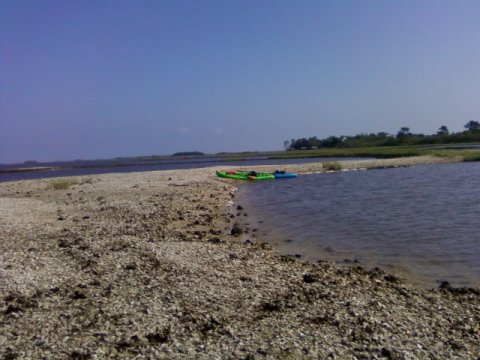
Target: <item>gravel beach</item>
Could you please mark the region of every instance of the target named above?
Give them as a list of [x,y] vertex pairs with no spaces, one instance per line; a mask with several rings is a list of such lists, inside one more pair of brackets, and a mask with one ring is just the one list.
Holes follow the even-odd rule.
[[[5,359],[100,359],[105,358],[180,359],[480,359],[480,289],[443,287],[430,290],[417,289],[380,269],[341,268],[329,263],[306,263],[292,256],[280,256],[271,246],[243,240],[236,218],[244,215],[235,202],[236,182],[215,177],[215,170],[229,167],[97,175],[0,183],[0,358]],[[455,161],[431,156],[383,160],[339,161],[343,169],[378,168]],[[321,163],[281,166],[299,174],[325,171]],[[258,166],[256,171],[272,171],[276,166]]]

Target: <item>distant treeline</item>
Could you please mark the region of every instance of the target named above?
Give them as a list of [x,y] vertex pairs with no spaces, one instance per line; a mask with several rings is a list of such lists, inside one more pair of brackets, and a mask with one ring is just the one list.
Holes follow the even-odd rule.
[[172,156],[200,156],[205,154],[203,152],[195,151],[191,151],[189,152],[178,152],[173,154]]
[[343,148],[366,147],[409,145],[423,145],[434,144],[457,143],[465,143],[480,142],[480,123],[472,120],[464,126],[466,130],[462,132],[450,133],[446,126],[441,126],[435,134],[429,135],[412,133],[408,127],[403,127],[395,134],[390,134],[383,132],[367,134],[361,134],[353,136],[330,136],[324,139],[319,139],[315,137],[287,140],[283,143],[286,150],[294,150],[318,148]]

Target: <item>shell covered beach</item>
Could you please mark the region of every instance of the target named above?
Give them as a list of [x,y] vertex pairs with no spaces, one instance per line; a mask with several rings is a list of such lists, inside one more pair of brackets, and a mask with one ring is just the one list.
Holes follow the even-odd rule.
[[[94,359],[108,358],[283,359],[480,359],[480,289],[452,288],[447,285],[437,289],[422,290],[378,269],[367,269],[357,266],[341,268],[329,263],[308,263],[291,256],[279,255],[271,246],[244,240],[238,217],[249,217],[235,202],[236,182],[215,177],[215,171],[226,167],[202,169],[95,175],[82,177],[6,182],[0,184],[0,354],[5,359],[25,358]],[[343,169],[377,168],[452,161],[433,157],[339,162]],[[282,166],[287,170],[303,173],[326,171],[321,163]],[[261,166],[256,171],[272,171],[276,166]]]

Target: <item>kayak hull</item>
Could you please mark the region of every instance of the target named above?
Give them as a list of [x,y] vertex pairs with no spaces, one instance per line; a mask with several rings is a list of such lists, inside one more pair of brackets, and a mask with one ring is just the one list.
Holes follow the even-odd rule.
[[290,178],[294,178],[298,176],[298,174],[294,173],[275,173],[274,175],[276,179],[283,179]]
[[273,174],[263,173],[256,173],[256,176],[251,176],[248,172],[244,172],[238,171],[237,172],[233,171],[223,172],[225,171],[216,171],[216,175],[219,177],[237,180],[241,180],[245,181],[250,180],[252,181],[269,180],[275,179],[275,176]]

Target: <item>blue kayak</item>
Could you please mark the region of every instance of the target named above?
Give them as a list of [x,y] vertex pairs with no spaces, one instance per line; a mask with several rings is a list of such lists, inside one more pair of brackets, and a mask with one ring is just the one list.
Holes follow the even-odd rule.
[[276,179],[289,178],[293,178],[298,176],[298,174],[296,173],[290,173],[282,171],[276,171],[272,174],[274,175]]

